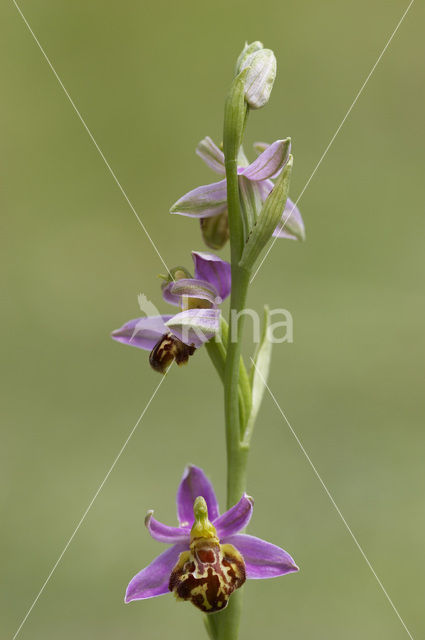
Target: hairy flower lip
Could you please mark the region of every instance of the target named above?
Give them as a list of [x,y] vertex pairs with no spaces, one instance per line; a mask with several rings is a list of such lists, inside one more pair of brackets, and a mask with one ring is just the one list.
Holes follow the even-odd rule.
[[293,559],[286,551],[260,538],[239,532],[249,523],[253,509],[253,499],[245,493],[238,503],[221,515],[213,487],[203,470],[193,465],[188,465],[185,470],[177,491],[177,511],[179,527],[172,527],[163,524],[154,518],[152,509],[148,511],[145,522],[150,534],[157,540],[172,545],[135,576],[130,582],[126,591],[125,602],[154,597],[168,593],[170,575],[182,552],[189,550],[190,544],[190,530],[193,524],[193,504],[196,497],[201,496],[206,500],[210,520],[216,529],[220,543],[233,545],[242,556],[245,564],[247,579],[262,579],[275,577],[298,571],[298,567]]

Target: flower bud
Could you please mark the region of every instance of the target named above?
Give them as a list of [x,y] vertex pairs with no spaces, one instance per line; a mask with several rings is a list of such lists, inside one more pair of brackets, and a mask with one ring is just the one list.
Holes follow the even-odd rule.
[[245,100],[251,108],[256,109],[263,107],[268,102],[273,86],[276,75],[276,59],[274,53],[269,49],[260,49],[244,58],[241,70],[249,68],[245,81]]
[[238,75],[243,68],[243,65],[246,59],[252,54],[259,50],[263,49],[263,45],[260,41],[256,41],[250,44],[246,42],[244,48],[239,56],[236,64],[235,75]]

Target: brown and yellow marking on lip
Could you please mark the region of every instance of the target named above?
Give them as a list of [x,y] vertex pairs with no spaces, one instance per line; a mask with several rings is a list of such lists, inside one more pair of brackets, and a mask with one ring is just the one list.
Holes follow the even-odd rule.
[[221,545],[217,536],[215,529],[208,519],[206,506],[204,498],[197,498],[194,509],[195,513],[195,522],[192,528],[190,550],[182,553],[170,576],[169,588],[179,599],[191,601],[196,607],[206,613],[214,613],[224,609],[227,605],[230,595],[246,581],[245,563],[242,556],[233,545],[227,544]]
[[214,613],[223,609],[227,606],[230,595],[245,582],[246,577],[244,561],[240,553],[231,545],[220,545],[218,539],[198,539],[191,543],[190,551],[182,553],[170,576],[169,589],[174,592],[178,599],[188,600],[205,613]]
[[193,355],[196,349],[193,345],[187,345],[180,340],[170,332],[170,333],[163,335],[150,353],[149,360],[151,367],[156,371],[165,374],[174,359],[178,365],[186,364],[190,356]]

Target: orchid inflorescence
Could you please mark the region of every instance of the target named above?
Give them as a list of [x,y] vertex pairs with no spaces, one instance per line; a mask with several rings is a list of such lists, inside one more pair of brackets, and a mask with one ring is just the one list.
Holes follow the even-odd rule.
[[[186,468],[177,493],[178,527],[164,525],[155,519],[152,510],[148,512],[145,523],[151,536],[160,542],[172,545],[132,579],[128,585],[125,601],[140,600],[173,592],[178,599],[190,601],[206,615],[205,624],[212,640],[237,639],[241,606],[233,606],[238,596],[235,592],[249,579],[276,577],[299,570],[291,556],[278,546],[241,532],[247,526],[253,512],[253,500],[246,492],[246,466],[252,433],[264,392],[270,365],[269,315],[266,307],[262,336],[255,353],[251,370],[247,371],[241,353],[244,307],[251,274],[262,251],[273,237],[305,240],[304,222],[298,209],[288,196],[293,161],[290,138],[282,138],[271,144],[255,143],[257,157],[249,163],[242,145],[248,112],[262,107],[268,102],[276,74],[276,60],[273,52],[258,42],[246,44],[237,61],[234,79],[225,106],[223,145],[217,146],[210,137],[205,137],[197,146],[196,153],[221,178],[218,182],[194,188],[176,201],[170,209],[170,213],[200,219],[202,237],[209,250],[219,250],[230,240],[230,263],[208,251],[192,251],[193,273],[185,267],[177,266],[162,277],[162,297],[164,302],[178,308],[175,314],[158,314],[134,318],[112,333],[115,340],[150,352],[149,361],[154,370],[165,374],[172,363],[185,364],[198,348],[204,345],[223,383],[224,392],[227,463],[227,511],[221,515],[212,485],[202,469],[191,465]],[[226,323],[220,304],[230,295],[230,313],[237,312],[237,323]]]

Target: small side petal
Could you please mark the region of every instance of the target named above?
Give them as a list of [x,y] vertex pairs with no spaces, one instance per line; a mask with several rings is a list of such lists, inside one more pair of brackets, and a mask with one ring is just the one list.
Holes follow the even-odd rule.
[[199,143],[196,149],[197,154],[212,170],[221,175],[225,175],[224,154],[208,135],[202,140]]
[[179,543],[168,549],[160,555],[149,565],[133,577],[126,590],[125,601],[127,603],[133,600],[139,600],[162,595],[169,593],[169,581],[172,570],[176,564],[181,553],[189,548],[188,544],[184,543]]
[[173,316],[169,315],[162,316],[154,316],[137,318],[129,321],[120,328],[112,332],[111,337],[115,340],[119,342],[146,350],[152,350],[160,338],[169,331],[165,324]]
[[240,173],[250,180],[259,181],[265,180],[277,176],[288,161],[291,147],[290,139],[275,141],[262,153],[245,169]]
[[279,547],[256,537],[244,534],[238,534],[227,538],[222,542],[233,544],[241,553],[245,561],[247,577],[249,579],[262,579],[275,577],[298,571],[299,569],[290,555],[285,551]]
[[226,179],[222,181],[198,187],[190,191],[183,196],[170,208],[170,213],[183,215],[191,217],[200,218],[215,216],[221,213],[227,209],[227,186]]
[[253,510],[253,499],[245,493],[242,497],[239,502],[227,511],[216,520],[213,523],[217,531],[218,537],[221,539],[234,535],[247,526],[251,518]]
[[218,292],[214,286],[207,281],[196,277],[189,279],[180,279],[171,284],[170,290],[171,294],[179,297],[181,302],[183,297],[190,298],[195,298],[208,301],[212,305],[216,305],[217,303]]
[[171,293],[171,289],[175,283],[175,281],[171,281],[166,284],[162,287],[162,293],[164,301],[172,305],[176,306],[180,306],[180,302],[181,302],[180,296]]
[[191,346],[198,348],[215,336],[219,332],[220,322],[220,309],[210,308],[212,309],[191,309],[180,313],[172,317],[167,323],[168,329],[180,340],[185,344]]
[[157,541],[169,544],[174,544],[185,541],[189,546],[190,540],[190,529],[186,528],[168,526],[156,520],[153,516],[153,511],[149,510],[145,518],[145,524],[151,536]]
[[273,233],[274,237],[294,239],[305,240],[305,226],[300,212],[298,208],[292,200],[288,197],[281,221]]
[[206,252],[199,252],[193,251],[192,255],[195,267],[195,277],[208,282],[214,286],[222,300],[226,299],[229,295],[231,290],[231,268],[230,263],[213,254]]
[[213,487],[203,470],[190,464],[185,470],[177,492],[177,513],[179,522],[181,527],[191,527],[194,521],[193,508],[194,501],[198,496],[202,496],[205,500],[207,504],[209,520],[213,521],[219,517],[219,509],[218,504]]

